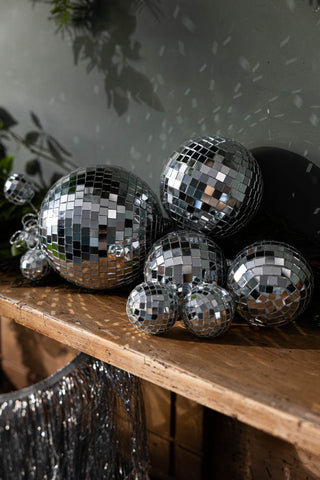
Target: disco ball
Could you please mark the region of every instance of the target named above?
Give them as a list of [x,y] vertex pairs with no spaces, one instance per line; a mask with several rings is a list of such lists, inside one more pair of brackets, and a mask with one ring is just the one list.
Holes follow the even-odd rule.
[[41,247],[48,257],[50,265],[69,281],[86,288],[97,289],[113,288],[131,283],[141,272],[146,254],[157,237],[163,233],[163,217],[156,197],[147,184],[135,175],[117,167],[99,166],[93,167],[81,168],[60,179],[48,192],[42,204],[39,215],[39,226]]
[[229,329],[234,315],[234,305],[230,295],[226,290],[216,285],[203,284],[194,287],[186,296],[183,303],[183,321],[187,329],[197,336],[202,337],[215,337],[221,335]]
[[35,250],[29,250],[21,257],[20,262],[20,269],[23,276],[28,279],[36,281],[42,279],[50,272],[50,268],[46,256],[39,248]]
[[14,173],[7,179],[4,185],[4,194],[6,199],[12,203],[18,205],[23,205],[31,201],[35,193],[34,186],[21,174]]
[[177,318],[178,310],[178,301],[173,291],[162,284],[150,282],[145,282],[135,287],[130,294],[127,303],[127,314],[130,321],[134,327],[143,332],[154,334],[160,334],[165,332],[174,325]]
[[256,212],[261,202],[263,185],[260,168],[253,156],[246,148],[239,143],[232,140],[218,137],[205,137],[189,141],[185,143],[172,154],[162,174],[160,189],[163,206],[173,220],[177,223],[180,228],[190,228],[220,237],[231,235],[243,227],[252,217]]
[[226,265],[223,253],[219,246],[205,235],[200,233],[185,231],[178,231],[167,234],[155,242],[149,254],[145,263],[144,273],[145,281],[152,281],[170,285],[176,287],[178,295],[182,298],[188,291],[190,282],[202,282],[223,284],[225,277]]
[[306,307],[310,299],[313,287],[313,276],[311,268],[301,254],[294,248],[284,243],[273,241],[264,241],[254,243],[241,251],[231,264],[228,279],[228,286],[240,315],[252,324],[262,326],[277,326],[288,323],[297,317]]

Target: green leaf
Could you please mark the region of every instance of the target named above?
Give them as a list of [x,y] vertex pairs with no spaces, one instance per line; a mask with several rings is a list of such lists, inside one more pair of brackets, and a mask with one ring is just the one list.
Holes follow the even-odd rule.
[[6,179],[6,178],[10,173],[12,169],[13,163],[13,156],[11,155],[0,160],[0,175]]
[[24,246],[22,246],[19,248],[14,245],[12,245],[11,248],[11,255],[14,257],[19,256],[26,252],[27,248]]

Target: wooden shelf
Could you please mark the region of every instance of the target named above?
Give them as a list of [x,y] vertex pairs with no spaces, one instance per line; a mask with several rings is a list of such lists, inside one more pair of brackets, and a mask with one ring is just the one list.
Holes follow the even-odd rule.
[[130,325],[125,312],[125,307],[128,291],[108,293],[94,293],[86,292],[62,282],[56,285],[18,285],[14,278],[0,274],[0,314],[74,348],[87,353],[222,413],[228,415],[316,454],[320,454],[320,330],[313,328],[303,318],[299,323],[286,327],[262,330],[237,321],[227,334],[216,340],[201,340],[194,337],[179,324],[164,336],[160,337],[149,336],[138,332]]

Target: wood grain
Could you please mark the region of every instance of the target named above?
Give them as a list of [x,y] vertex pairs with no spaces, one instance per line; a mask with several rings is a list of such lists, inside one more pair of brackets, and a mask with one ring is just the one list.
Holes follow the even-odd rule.
[[162,337],[148,336],[138,332],[128,322],[125,311],[127,291],[107,293],[93,293],[80,290],[67,284],[34,286],[15,286],[14,279],[0,275],[0,314],[14,319],[18,322],[65,344],[94,356],[215,410],[238,419],[252,426],[318,454],[320,450],[320,331],[308,324],[307,317],[296,324],[287,327],[262,330],[237,321],[227,334],[217,340],[201,340],[192,336],[179,324]]
[[206,466],[205,478],[241,480],[320,480],[320,455],[316,455],[296,447],[289,443],[231,418],[211,410],[207,410],[207,421],[210,426],[210,436],[207,440],[205,456]]

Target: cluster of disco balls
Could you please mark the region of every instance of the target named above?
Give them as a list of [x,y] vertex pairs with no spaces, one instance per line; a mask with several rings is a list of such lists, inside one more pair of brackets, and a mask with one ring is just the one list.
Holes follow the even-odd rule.
[[127,302],[127,314],[132,324],[141,331],[157,334],[167,331],[177,320],[182,319],[188,330],[200,337],[215,337],[227,331],[231,324],[235,310],[248,322],[261,326],[278,326],[292,321],[305,309],[310,299],[313,287],[313,276],[310,266],[296,249],[284,243],[273,241],[256,242],[242,250],[230,264],[228,271],[222,250],[212,239],[218,240],[236,233],[249,222],[256,212],[262,199],[263,181],[259,165],[249,151],[237,142],[220,137],[204,137],[184,144],[172,154],[162,174],[160,190],[162,203],[169,216],[178,227],[177,231],[164,236],[154,244],[146,260],[144,272],[144,282],[132,291]]
[[[42,203],[39,213],[23,219],[24,229],[13,236],[12,243],[27,245],[28,251],[21,259],[21,271],[29,279],[41,279],[48,271],[49,265],[64,278],[77,285],[94,289],[110,289],[130,284],[138,279],[144,267],[144,281],[131,292],[127,305],[128,317],[132,324],[141,331],[156,334],[164,333],[180,318],[193,334],[202,337],[213,337],[221,334],[229,328],[236,310],[248,321],[256,325],[280,325],[292,321],[304,310],[309,301],[313,285],[312,271],[300,253],[288,245],[273,241],[258,242],[249,246],[237,255],[228,269],[223,253],[215,241],[234,234],[250,221],[259,207],[262,197],[263,184],[260,168],[251,153],[236,141],[218,137],[204,137],[184,144],[172,154],[162,174],[160,189],[162,204],[177,231],[165,234],[168,222],[163,216],[156,196],[143,180],[119,167],[101,166],[80,168],[61,178],[48,192]],[[18,204],[31,203],[34,192],[31,185],[20,175],[14,174],[5,183],[5,196],[12,202]]]
[[43,278],[48,275],[50,268],[46,256],[41,250],[39,241],[38,220],[38,215],[36,210],[31,201],[33,199],[35,192],[34,186],[25,179],[23,175],[15,173],[8,178],[4,186],[4,193],[6,198],[12,203],[16,205],[30,204],[35,213],[27,213],[22,218],[22,229],[15,232],[10,239],[10,244],[18,248],[24,247],[28,250],[21,256],[20,263],[20,268],[23,276],[30,280],[38,280]]
[[[132,283],[141,273],[146,255],[155,240],[163,234],[166,222],[162,215],[160,206],[156,197],[147,184],[135,175],[117,167],[96,166],[94,167],[80,168],[61,178],[50,188],[33,220],[36,225],[35,245],[31,247],[27,240],[30,235],[26,228],[13,236],[12,241],[16,246],[26,245],[29,250],[21,260],[21,271],[24,276],[33,280],[39,280],[48,272],[48,264],[65,279],[79,286],[94,289],[114,288]],[[34,195],[34,188],[21,174],[12,174],[5,183],[4,194],[8,200],[19,205],[30,203]],[[39,259],[43,262],[40,268]]]

